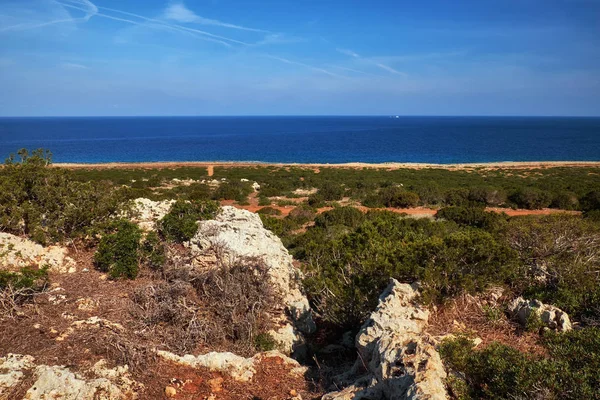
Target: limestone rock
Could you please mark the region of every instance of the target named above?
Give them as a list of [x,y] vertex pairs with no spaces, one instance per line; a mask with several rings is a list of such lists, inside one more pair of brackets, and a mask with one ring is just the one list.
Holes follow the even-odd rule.
[[522,325],[526,324],[531,314],[533,313],[537,314],[548,328],[562,332],[568,331],[572,329],[572,325],[568,314],[557,307],[545,304],[538,300],[526,300],[522,297],[518,297],[511,302],[508,307],[513,316],[517,318]]
[[127,366],[117,367],[113,369],[106,368],[106,362],[102,359],[84,374],[74,373],[64,366],[35,365],[34,357],[10,354],[8,356],[0,359],[0,382],[0,397],[10,389],[18,385],[25,372],[32,372],[36,380],[27,391],[24,399],[31,400],[48,400],[52,399],[71,400],[101,400],[136,399],[142,386],[131,379]]
[[[441,359],[435,348],[433,339],[424,332],[429,316],[429,311],[415,302],[418,292],[415,287],[392,280],[380,297],[378,306],[361,328],[355,341],[359,356],[352,370],[337,379],[342,384],[352,383],[342,391],[331,393],[325,396],[326,400],[341,400],[358,398],[385,399],[441,400],[448,399],[444,383],[446,375]],[[368,373],[356,378],[357,373],[365,366]]]
[[34,358],[30,356],[25,356],[14,354],[9,354],[5,357],[0,357],[0,396],[10,388],[17,385],[23,377],[23,371],[31,369],[35,366],[33,365]]
[[2,269],[13,271],[19,270],[20,268],[33,266],[42,267],[48,265],[51,271],[59,273],[71,273],[76,271],[74,260],[67,256],[67,249],[60,246],[54,246],[44,247],[30,240],[26,239],[7,233],[0,232],[0,265]]
[[[300,290],[301,273],[293,264],[293,259],[278,237],[264,227],[258,214],[228,206],[224,206],[214,220],[200,221],[198,231],[189,244],[195,256],[201,258],[211,249],[218,249],[221,254],[233,261],[238,258],[253,257],[259,257],[264,261],[268,268],[273,285],[277,288],[283,297],[287,313],[291,318],[293,328],[303,333],[310,333],[316,330],[309,304],[307,299]],[[287,334],[291,330],[287,329],[279,332],[273,332],[273,336]],[[299,336],[295,342],[301,343]],[[291,352],[291,347],[285,350]]]
[[306,372],[306,368],[301,366],[297,361],[292,359],[277,351],[273,351],[260,353],[251,358],[245,358],[229,352],[212,352],[199,356],[189,355],[179,356],[173,353],[166,351],[158,350],[157,355],[169,361],[194,368],[206,368],[212,371],[227,373],[235,379],[242,382],[246,382],[251,380],[256,372],[256,367],[264,358],[279,358],[287,365],[292,367],[291,374],[302,375]]
[[144,198],[139,198],[134,200],[133,205],[134,216],[133,220],[139,225],[142,230],[151,231],[156,229],[156,223],[166,215],[170,211],[171,207],[175,200],[155,201]]

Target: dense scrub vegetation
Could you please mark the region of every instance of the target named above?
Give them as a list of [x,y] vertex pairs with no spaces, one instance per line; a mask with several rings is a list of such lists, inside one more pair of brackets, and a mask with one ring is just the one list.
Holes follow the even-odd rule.
[[125,198],[123,190],[113,188],[110,183],[101,181],[91,182],[80,182],[73,180],[67,171],[50,168],[51,154],[40,150],[29,153],[25,150],[20,150],[18,162],[11,156],[3,166],[0,176],[0,230],[17,234],[30,236],[34,240],[43,244],[79,237],[91,232],[98,226],[114,217],[120,209]]
[[159,228],[162,235],[167,239],[175,242],[182,243],[191,239],[197,231],[198,227],[196,222],[213,218],[218,210],[218,203],[211,201],[190,201],[178,200],[172,206],[170,211],[159,223]]
[[455,371],[459,373],[450,378],[449,385],[453,395],[460,400],[489,398],[500,399],[523,398],[548,399],[600,399],[600,329],[592,327],[560,334],[548,332],[544,335],[543,340],[549,352],[548,358],[524,354],[508,346],[495,343],[482,350],[474,350],[472,341],[466,337],[445,341],[441,346],[440,351],[447,364]]

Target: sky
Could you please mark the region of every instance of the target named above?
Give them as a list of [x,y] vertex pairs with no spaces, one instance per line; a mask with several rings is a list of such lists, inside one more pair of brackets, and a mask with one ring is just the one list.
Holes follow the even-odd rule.
[[375,0],[0,0],[0,116],[131,116],[154,115],[529,115],[600,116],[600,0],[425,0],[419,1]]

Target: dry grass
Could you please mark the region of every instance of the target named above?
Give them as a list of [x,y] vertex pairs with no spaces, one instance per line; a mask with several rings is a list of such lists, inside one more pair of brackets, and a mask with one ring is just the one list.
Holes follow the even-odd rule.
[[251,355],[255,353],[255,337],[270,330],[274,313],[281,302],[270,281],[266,266],[260,259],[248,258],[228,262],[216,251],[216,264],[210,268],[197,268],[186,256],[172,257],[164,272],[164,279],[156,281],[135,289],[131,297],[132,303],[130,312],[137,325],[137,330],[147,337],[153,337],[170,349],[180,353],[189,353],[199,348],[205,349],[233,351],[242,355]]
[[525,331],[520,325],[512,321],[506,316],[504,311],[506,307],[503,297],[496,299],[488,293],[477,297],[466,294],[459,296],[446,304],[439,306],[437,310],[433,311],[430,317],[428,330],[430,334],[437,336],[462,333],[481,338],[483,348],[494,342],[498,342],[516,349],[522,352],[545,355],[547,350],[539,343],[539,334]]

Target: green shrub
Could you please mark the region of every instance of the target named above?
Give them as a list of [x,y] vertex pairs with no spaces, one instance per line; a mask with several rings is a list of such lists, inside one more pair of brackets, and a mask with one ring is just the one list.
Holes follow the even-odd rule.
[[440,209],[435,216],[436,219],[443,219],[455,222],[459,224],[492,231],[498,229],[504,225],[508,219],[506,215],[492,212],[486,212],[484,208],[474,207],[463,207],[451,206]]
[[[390,212],[369,212],[362,222],[347,217],[344,210],[340,208],[318,217],[314,226],[294,241],[290,246],[292,253],[305,262],[305,283],[310,300],[326,321],[345,327],[357,326],[374,307],[381,291],[387,284],[390,277],[406,282],[420,281],[425,301],[441,301],[464,291],[479,292],[491,285],[501,285],[512,280],[522,272],[516,259],[516,253],[505,244],[496,240],[490,233],[472,228],[458,228],[455,224],[409,219]],[[358,214],[349,211],[350,216],[360,218]]]
[[39,290],[47,284],[49,266],[44,266],[40,269],[28,268],[21,268],[19,272],[15,272],[0,270],[0,291],[5,289],[10,286],[15,289],[26,289]]
[[196,234],[198,227],[197,222],[201,220],[205,220],[213,218],[216,214],[219,207],[217,203],[212,201],[186,201],[178,200],[172,206],[170,211],[159,223],[159,229],[163,236],[169,240],[180,243],[190,240]]
[[316,215],[315,210],[311,207],[307,205],[302,205],[295,208],[289,213],[288,218],[298,225],[302,225],[306,223],[315,219]]
[[354,228],[361,224],[365,219],[365,214],[356,208],[349,206],[345,206],[343,207],[339,207],[321,214],[316,217],[315,222],[315,226],[325,228],[337,225],[341,225]]
[[596,210],[600,210],[600,190],[595,190],[587,193],[581,200],[581,209],[586,212]]
[[369,195],[361,203],[367,207],[374,208],[389,207],[402,208],[414,207],[418,205],[420,200],[418,193],[407,191],[401,187],[393,186],[383,188],[379,192]]
[[342,185],[326,181],[320,188],[317,193],[324,201],[335,201],[340,200],[343,198],[345,191],[344,187]]
[[261,194],[259,197],[258,205],[261,206],[270,206],[272,202],[271,202],[270,198]]
[[268,206],[269,207],[264,207],[258,210],[257,213],[260,214],[265,215],[278,216],[282,214],[281,210]]
[[325,206],[325,200],[321,194],[317,193],[308,197],[308,198],[307,202],[310,207],[312,207],[316,208]]
[[257,335],[254,338],[256,350],[262,352],[271,351],[276,349],[277,343],[271,335],[267,333],[261,333]]
[[556,194],[553,199],[549,207],[565,210],[575,210],[579,208],[579,201],[577,197],[574,193],[568,192],[561,192]]
[[24,149],[19,151],[20,161],[16,161],[14,156],[9,157],[2,169],[0,176],[0,229],[19,235],[23,234],[42,244],[57,242],[67,238],[76,238],[83,237],[96,227],[110,220],[120,212],[126,200],[125,191],[114,187],[109,182],[81,182],[74,180],[71,172],[63,169],[51,167],[51,153],[40,149],[30,154]]
[[482,187],[480,188],[474,188],[469,190],[468,199],[471,202],[489,206],[499,206],[503,204],[507,201],[507,196],[504,190],[500,188],[486,187]]
[[132,279],[136,278],[139,270],[139,260],[140,256],[138,252],[140,246],[141,232],[138,226],[126,220],[119,220],[114,222],[109,226],[110,232],[105,234],[100,241],[98,248],[94,256],[94,261],[96,266],[100,271],[107,272],[112,279],[125,278]]
[[447,366],[464,376],[463,386],[458,389],[463,391],[463,398],[509,399],[514,398],[575,399],[600,399],[600,328],[587,328],[560,334],[549,332],[544,335],[544,342],[549,354],[549,358],[541,358],[524,354],[508,346],[494,343],[482,350],[475,350],[470,340],[465,337],[444,341],[440,347],[440,353]]
[[510,200],[516,205],[520,208],[531,209],[540,209],[548,207],[552,201],[552,196],[549,192],[535,188],[531,187],[519,188],[515,193],[510,196]]
[[234,200],[240,202],[248,201],[247,200],[248,195],[253,191],[251,184],[247,182],[233,181],[229,181],[225,182],[222,182],[216,190],[213,195],[213,200]]
[[154,270],[158,270],[162,268],[166,261],[165,246],[160,239],[159,235],[155,232],[149,232],[146,236],[142,244],[141,248],[141,252],[144,265]]

